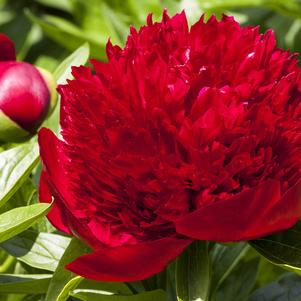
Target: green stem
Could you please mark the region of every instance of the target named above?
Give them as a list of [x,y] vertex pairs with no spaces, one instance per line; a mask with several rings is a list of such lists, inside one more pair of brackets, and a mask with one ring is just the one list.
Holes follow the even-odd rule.
[[5,273],[11,266],[15,261],[15,258],[13,256],[9,255],[8,255],[4,261],[0,266],[0,273]]
[[209,296],[210,280],[210,263],[208,251],[208,242],[204,241],[194,241],[188,249],[177,259],[176,270],[176,285],[177,295],[178,301],[208,301]]

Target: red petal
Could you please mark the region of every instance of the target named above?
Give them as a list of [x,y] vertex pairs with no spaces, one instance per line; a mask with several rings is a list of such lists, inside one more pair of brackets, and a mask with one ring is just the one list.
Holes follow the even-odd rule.
[[[49,129],[43,128],[39,132],[39,137],[40,153],[47,177],[47,180],[50,190],[42,192],[46,196],[51,192],[52,196],[54,196],[55,203],[57,207],[54,206],[54,211],[56,207],[61,212],[60,215],[65,218],[64,223],[72,232],[75,235],[83,238],[90,246],[96,248],[104,245],[93,235],[86,222],[82,221],[75,216],[71,206],[73,201],[73,197],[70,191],[68,183],[68,177],[64,170],[64,163],[66,159],[62,152],[60,143],[62,143]],[[46,187],[41,187],[40,190],[42,190]],[[42,196],[40,193],[40,199]]]
[[40,149],[40,155],[46,172],[51,182],[65,201],[72,197],[67,187],[67,179],[66,174],[64,170],[64,165],[65,159],[60,146],[60,140],[55,136],[53,132],[46,128],[42,128],[39,132],[38,138]]
[[253,239],[261,237],[293,226],[301,215],[301,183],[299,183],[286,192],[281,199],[280,192],[280,185],[278,181],[274,180],[269,180],[261,185],[238,194],[227,200],[214,203],[185,216],[176,222],[176,228],[177,232],[194,239],[227,242]]
[[[287,229],[291,227],[298,221],[301,216],[301,181],[299,181],[285,193],[279,201],[275,205],[270,211],[268,217],[268,224],[271,228],[269,232],[271,233],[279,230],[283,230]],[[278,229],[274,229],[276,224]]]
[[191,242],[192,240],[172,238],[163,238],[163,239],[137,244],[111,248],[105,248],[97,250],[95,252],[80,257],[66,266],[66,268],[75,273],[84,277],[100,281],[116,281],[120,282],[129,281],[136,281],[147,278],[163,270],[169,262],[176,258]]
[[[62,210],[60,210],[58,201],[55,201],[51,210],[48,214],[47,216],[49,220],[53,225],[55,227],[59,230],[68,234],[72,234],[68,227],[66,223],[68,219],[66,216],[66,212]],[[40,202],[51,203],[52,201],[52,194],[49,187],[47,179],[47,175],[44,171],[43,173],[42,171],[39,184],[39,198]]]
[[1,33],[0,34],[0,61],[15,61],[16,59],[15,49],[14,44],[7,36]]

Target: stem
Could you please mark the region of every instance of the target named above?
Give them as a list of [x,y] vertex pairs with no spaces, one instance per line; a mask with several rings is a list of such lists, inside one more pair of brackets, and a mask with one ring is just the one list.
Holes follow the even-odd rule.
[[209,296],[210,278],[210,263],[208,251],[208,242],[204,241],[194,241],[188,249],[177,259],[176,270],[176,285],[177,295],[178,301],[208,301]]
[[12,265],[15,261],[15,258],[13,256],[9,255],[8,255],[5,260],[0,266],[0,273],[5,273]]

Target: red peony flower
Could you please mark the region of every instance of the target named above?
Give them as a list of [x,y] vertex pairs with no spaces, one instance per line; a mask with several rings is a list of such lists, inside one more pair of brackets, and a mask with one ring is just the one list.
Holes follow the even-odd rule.
[[81,237],[94,251],[75,260],[66,267],[81,276],[104,281],[132,281],[148,277],[160,271],[189,245],[192,239],[230,242],[253,239],[291,227],[301,215],[301,101],[301,73],[295,54],[277,48],[274,35],[271,29],[262,35],[257,27],[242,27],[231,17],[223,16],[220,22],[213,16],[205,23],[203,17],[189,30],[184,12],[171,18],[164,12],[162,23],[153,23],[151,15],[139,32],[132,28],[124,49],[107,44],[108,64],[92,60],[94,69],[80,67],[72,69],[75,79],[58,88],[62,97],[61,112],[62,141],[46,128],[40,131],[39,140],[44,168],[40,185],[40,201],[49,203],[54,196],[54,207],[48,217],[59,230]]
[[40,125],[46,116],[48,112],[51,100],[51,93],[50,93],[52,82],[48,72],[40,70],[25,62],[16,62],[14,43],[10,39],[3,34],[0,34],[0,140],[13,140],[25,137],[34,132]]

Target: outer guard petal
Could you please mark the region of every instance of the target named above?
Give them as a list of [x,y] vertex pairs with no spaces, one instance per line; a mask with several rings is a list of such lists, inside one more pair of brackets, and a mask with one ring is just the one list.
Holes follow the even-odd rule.
[[214,203],[185,216],[176,222],[176,229],[178,233],[194,239],[226,242],[255,239],[293,226],[301,215],[301,181],[280,197],[280,185],[278,181],[273,180],[269,180],[259,186],[243,192],[227,200]]
[[[73,197],[68,187],[68,177],[64,170],[63,166],[66,159],[63,154],[60,145],[61,141],[48,129],[42,128],[39,132],[40,155],[44,166],[48,184],[48,191],[45,190],[43,181],[39,191],[42,191],[42,196],[40,193],[40,198],[45,195],[49,197],[50,192],[54,199],[55,203],[53,217],[57,214],[56,210],[60,210],[60,215],[64,220],[64,225],[75,235],[80,237],[93,248],[103,246],[93,234],[85,221],[83,221],[76,217],[71,207],[73,201]],[[52,214],[51,210],[50,214]]]
[[[48,214],[47,216],[52,225],[61,231],[66,233],[68,234],[72,234],[67,224],[66,223],[68,219],[66,216],[67,211],[61,210],[60,211],[59,205],[59,201],[55,200],[55,201],[51,210]],[[39,196],[40,202],[51,203],[52,201],[52,194],[48,185],[47,179],[47,175],[44,171],[43,173],[42,171],[39,184]]]
[[61,150],[60,145],[60,140],[55,136],[53,132],[46,128],[42,128],[39,132],[38,138],[40,149],[40,153],[42,161],[45,171],[48,175],[48,179],[61,196],[62,196],[63,200],[68,200],[71,196],[67,188],[66,181],[67,183],[66,176],[67,176],[64,170],[64,163],[65,159]]
[[84,277],[100,281],[113,281],[117,282],[132,281],[136,281],[147,278],[163,270],[169,262],[176,258],[192,241],[187,239],[167,238],[157,240],[143,243],[111,248],[105,248],[99,249],[92,253],[80,257],[66,266],[66,268],[75,273]]

